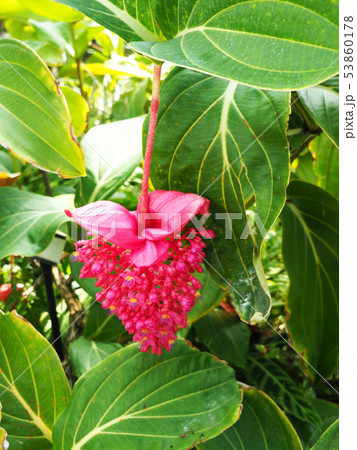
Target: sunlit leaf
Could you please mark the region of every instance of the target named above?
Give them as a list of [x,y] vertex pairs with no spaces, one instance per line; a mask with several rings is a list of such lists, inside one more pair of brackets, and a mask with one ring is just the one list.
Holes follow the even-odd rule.
[[8,146],[14,154],[43,169],[57,173],[66,178],[85,175],[83,155],[80,146],[73,135],[70,116],[63,96],[59,90],[53,75],[32,49],[21,42],[13,39],[2,39],[0,43],[0,64],[2,68],[0,78],[0,140]]
[[338,72],[338,3],[331,0],[322,3],[318,0],[312,0],[307,4],[294,0],[290,2],[266,0],[247,2],[239,0],[225,0],[209,3],[205,0],[188,0],[174,3],[163,0],[134,1],[94,0],[84,2],[80,0],[60,0],[60,3],[74,7],[123,38],[137,51],[157,60],[169,61],[178,65],[261,88],[272,89],[297,89],[320,83]]
[[52,427],[55,420],[67,404],[70,393],[68,383],[57,354],[50,344],[30,323],[14,311],[10,314],[5,315],[0,312],[0,333],[1,337],[0,352],[0,391],[2,406],[2,416],[1,425],[6,429],[11,449],[47,449],[51,447],[52,437]]
[[35,13],[39,15],[55,21],[69,22],[73,22],[81,19],[82,15],[76,11],[71,8],[61,5],[57,1],[47,0],[18,0],[22,5]]
[[82,135],[87,126],[87,122],[89,110],[88,105],[85,99],[79,93],[68,87],[64,87],[66,86],[60,88],[65,97],[69,110],[71,117],[72,122],[73,130],[76,136]]

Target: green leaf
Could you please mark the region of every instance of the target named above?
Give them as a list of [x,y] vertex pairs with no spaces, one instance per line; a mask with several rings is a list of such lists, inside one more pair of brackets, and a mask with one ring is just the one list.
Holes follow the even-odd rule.
[[71,121],[67,106],[64,98],[60,91],[52,74],[42,61],[31,48],[19,41],[11,39],[2,39],[0,43],[0,63],[2,68],[0,78],[0,140],[6,144],[14,154],[43,169],[57,173],[63,177],[68,178],[85,175],[85,171],[82,151],[72,132]]
[[325,449],[334,450],[338,450],[339,448],[339,420],[337,419],[322,435],[315,445],[312,448],[312,450],[327,450]]
[[61,87],[61,90],[65,97],[68,106],[72,121],[73,129],[76,136],[82,135],[87,126],[87,121],[89,110],[88,105],[84,97],[72,89],[68,87]]
[[145,107],[147,99],[146,96],[146,92],[148,83],[148,79],[146,78],[133,86],[133,89],[120,95],[120,100],[113,105],[113,110],[114,118],[117,120],[130,119],[128,118],[134,117],[145,114]]
[[11,155],[8,153],[3,152],[5,151],[0,151],[0,187],[13,185],[20,176],[21,172],[15,171]]
[[74,7],[123,38],[137,51],[157,60],[168,61],[178,65],[261,88],[291,90],[319,83],[338,72],[338,4],[332,0],[322,3],[318,0],[312,0],[307,3],[296,0],[290,2],[266,0],[250,2],[239,0],[224,0],[208,4],[206,0],[188,0],[172,4],[164,0],[142,2],[138,0],[93,0],[84,2],[80,0],[60,0],[61,3]]
[[86,312],[87,314],[84,332],[84,336],[88,339],[96,341],[116,341],[121,342],[129,337],[129,335],[125,329],[121,322],[115,314],[110,315],[107,310],[103,309],[101,305],[95,301],[96,293],[101,291],[101,288],[97,288],[95,285],[96,280],[93,278],[79,278],[79,274],[83,264],[76,262],[70,263],[72,276],[77,283],[87,292],[92,299]]
[[54,421],[67,404],[70,393],[68,383],[60,361],[55,351],[48,341],[26,320],[14,311],[6,315],[0,312],[0,333],[1,337],[0,346],[0,392],[3,409],[1,425],[6,429],[11,449],[48,449],[52,440],[52,428]]
[[81,19],[82,15],[76,11],[71,8],[61,5],[57,1],[45,0],[18,0],[22,5],[38,15],[42,16],[55,21],[69,22],[73,22]]
[[214,437],[237,420],[240,412],[241,393],[234,376],[234,371],[225,364],[207,353],[202,353],[190,346],[182,340],[178,340],[171,351],[159,356],[141,352],[135,343],[120,350],[89,371],[75,384],[70,402],[65,411],[56,422],[54,428],[54,450],[62,449],[125,448],[169,448],[171,444],[177,450],[190,448],[199,438],[207,439]]
[[322,433],[339,417],[339,409],[337,405],[320,399],[311,399],[310,402],[320,419],[320,424],[304,422],[292,416],[288,416],[298,434],[304,450],[310,450],[317,441]]
[[23,5],[19,0],[7,0],[0,3],[0,20],[11,19],[22,19],[26,20],[30,18],[39,18],[39,16],[25,7]]
[[339,98],[338,93],[333,90],[333,89],[322,86],[316,86],[298,92],[300,99],[310,114],[320,127],[329,137],[336,146],[339,147]]
[[312,406],[309,400],[305,398],[303,393],[296,385],[290,377],[275,361],[255,355],[249,357],[249,373],[248,377],[249,383],[255,386],[265,392],[277,402],[284,411],[303,421],[310,423],[320,424],[320,418]]
[[84,336],[88,339],[96,341],[114,341],[121,342],[128,339],[129,335],[119,318],[114,314],[110,315],[107,310],[103,309],[101,305],[95,302],[88,310],[86,323],[84,332]]
[[243,410],[239,421],[216,438],[211,440],[206,443],[198,444],[197,448],[201,450],[231,450],[257,449],[301,450],[301,446],[297,435],[290,422],[278,407],[264,392],[254,389],[244,389],[243,404]]
[[315,370],[325,377],[329,376],[336,368],[338,355],[338,222],[338,201],[325,191],[318,187],[301,181],[292,181],[288,189],[288,200],[281,216],[283,224],[283,258],[290,280],[290,285],[287,303],[288,319],[287,324],[294,348],[300,353],[309,364],[306,368],[313,378],[317,375]]
[[216,309],[195,323],[194,327],[196,332],[208,349],[218,357],[237,367],[246,367],[247,354],[250,340],[250,332],[248,327],[245,323],[241,322],[235,313],[219,309]]
[[87,176],[81,179],[79,187],[75,198],[83,204],[108,199],[127,179],[138,165],[142,159],[142,153],[141,130],[144,119],[145,118],[141,116],[125,120],[97,126],[92,128],[83,138],[81,142],[84,151],[86,164]]
[[313,169],[318,177],[318,185],[337,198],[339,195],[339,153],[338,149],[328,137],[323,133],[310,144],[310,150],[315,156],[315,161],[313,165]]
[[[256,240],[260,243],[265,235],[265,231],[271,227],[284,205],[286,187],[289,175],[289,153],[285,132],[289,111],[289,94],[282,92],[266,92],[192,71],[173,70],[163,84],[153,154],[151,178],[155,188],[197,193],[211,200],[210,210],[213,214],[208,224],[216,231],[217,238],[208,244],[208,260],[220,281],[227,280],[233,287],[235,305],[243,321],[251,321],[256,312],[266,317],[270,308],[270,298],[264,286],[261,264],[256,255],[259,251],[259,244],[256,249],[247,222],[244,193],[252,190],[256,197]],[[238,214],[229,222],[228,213]],[[226,225],[231,236],[225,239]]]
[[89,44],[101,33],[103,32],[104,28],[95,23],[89,20],[83,20],[73,24],[73,30],[74,35],[73,45],[75,52],[74,58],[77,60],[82,60],[83,56],[88,49]]
[[81,337],[80,338],[71,343],[69,349],[70,359],[76,376],[79,377],[101,362],[110,355],[121,348],[121,345],[117,343],[97,342]]
[[295,170],[295,174],[300,180],[305,181],[312,184],[317,184],[318,178],[314,170],[314,162],[312,154],[308,150],[302,155],[300,155],[297,161],[299,166]]
[[60,22],[44,21],[37,21],[31,20],[31,24],[34,26],[38,39],[47,42],[51,43],[67,51],[69,55],[73,57],[74,55],[73,43],[71,25],[67,23]]
[[59,200],[49,197],[47,197],[9,187],[0,188],[0,258],[13,254],[17,254],[25,256],[33,256],[43,251],[51,242],[56,231],[62,223],[68,220],[64,212],[64,208]]
[[63,64],[65,59],[66,55],[61,48],[53,44],[40,41],[25,40],[27,41],[23,41],[34,50],[38,55],[47,65],[54,66],[59,66]]
[[227,292],[227,291],[217,284],[210,274],[207,269],[204,269],[204,272],[200,273],[197,272],[193,275],[202,283],[202,288],[197,295],[197,299],[195,304],[191,311],[188,314],[188,325],[198,320],[202,317],[207,314],[220,304]]
[[80,11],[98,23],[117,34],[128,42],[144,40],[149,41],[159,41],[161,36],[160,28],[154,16],[155,0],[139,1],[141,0],[121,0],[117,1],[111,0],[91,0],[87,1],[79,0],[59,0],[59,3],[70,6]]

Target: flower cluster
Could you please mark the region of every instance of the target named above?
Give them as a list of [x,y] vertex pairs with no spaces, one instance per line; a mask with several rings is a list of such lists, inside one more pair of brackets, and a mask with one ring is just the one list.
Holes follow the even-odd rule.
[[[129,212],[121,206],[110,202],[97,202],[67,213],[78,223],[90,231],[93,239],[77,241],[76,245],[79,261],[84,263],[80,277],[93,277],[97,279],[96,286],[104,289],[97,294],[97,300],[101,302],[103,307],[120,318],[129,333],[134,334],[133,338],[144,352],[151,348],[152,353],[161,354],[162,349],[170,350],[175,341],[177,329],[187,327],[187,313],[191,310],[202,287],[200,282],[192,275],[195,271],[202,272],[202,259],[205,255],[203,251],[205,244],[197,231],[192,228],[187,229],[186,225],[196,213],[204,214],[208,212],[208,200],[193,194],[184,194],[172,191],[156,191],[150,194],[150,213],[163,214],[160,220],[155,216],[148,220],[148,225],[138,232],[138,213]],[[212,237],[212,233],[205,230],[200,230],[204,237]]]

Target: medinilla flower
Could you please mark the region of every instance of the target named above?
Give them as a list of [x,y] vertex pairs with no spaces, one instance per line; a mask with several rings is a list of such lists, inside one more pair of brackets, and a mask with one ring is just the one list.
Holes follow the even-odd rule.
[[92,239],[77,241],[76,246],[79,262],[83,262],[80,277],[93,277],[97,279],[96,286],[104,289],[96,295],[103,307],[120,318],[129,333],[134,334],[133,338],[144,352],[151,348],[152,353],[161,354],[162,348],[170,350],[175,341],[177,329],[187,327],[187,314],[193,307],[202,285],[193,275],[195,271],[202,272],[202,263],[204,243],[201,236],[211,238],[215,233],[203,229],[197,230],[186,225],[197,214],[203,215],[209,212],[209,201],[201,196],[173,191],[153,191],[148,198],[148,212],[144,214],[136,211],[131,212],[119,204],[108,201],[99,201],[86,205],[71,212],[67,210],[66,214],[88,231]]

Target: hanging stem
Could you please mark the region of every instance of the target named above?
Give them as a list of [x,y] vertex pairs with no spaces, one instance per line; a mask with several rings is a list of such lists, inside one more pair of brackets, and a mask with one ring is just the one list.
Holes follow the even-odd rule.
[[76,66],[77,76],[79,83],[79,88],[82,96],[85,98],[85,94],[83,86],[81,68],[81,61],[82,60],[78,59],[76,61]]
[[149,128],[146,146],[143,177],[142,184],[142,190],[140,202],[140,212],[144,213],[148,211],[148,195],[149,183],[150,167],[155,134],[157,118],[159,106],[160,78],[161,80],[161,65],[154,64],[154,69],[152,95]]

